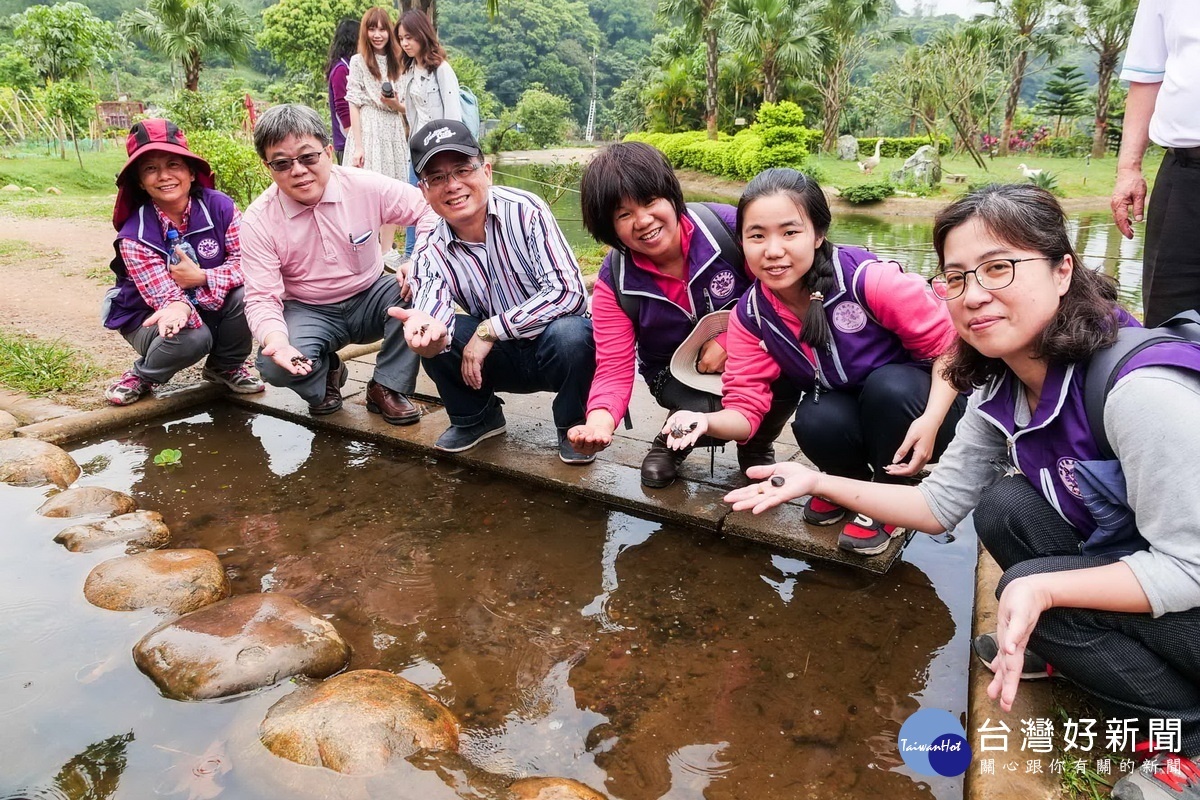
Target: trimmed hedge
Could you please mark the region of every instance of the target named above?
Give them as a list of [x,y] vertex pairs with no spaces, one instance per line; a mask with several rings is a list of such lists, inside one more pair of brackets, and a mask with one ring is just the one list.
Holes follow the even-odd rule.
[[675,169],[692,169],[737,180],[748,181],[764,169],[775,167],[801,168],[810,153],[820,142],[822,131],[802,127],[803,111],[794,104],[786,101],[778,104],[764,104],[760,109],[757,123],[731,136],[722,133],[716,141],[707,138],[705,131],[692,131],[681,133],[634,133],[625,137],[625,141],[644,142],[662,151]]
[[[883,138],[883,144],[881,148],[881,157],[888,158],[906,158],[912,155],[921,146],[932,144],[928,135],[919,137],[858,137],[859,154],[861,158],[873,155],[876,143],[879,139]],[[939,154],[946,154],[950,152],[952,143],[949,137],[943,135],[936,138],[936,143]]]

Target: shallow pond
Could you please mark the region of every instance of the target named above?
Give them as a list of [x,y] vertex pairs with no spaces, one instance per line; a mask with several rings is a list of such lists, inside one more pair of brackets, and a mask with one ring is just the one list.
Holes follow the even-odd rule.
[[[829,235],[835,243],[862,246],[883,257],[900,261],[907,269],[928,276],[936,269],[936,259],[932,245],[932,218],[837,213],[834,217]],[[1141,272],[1144,226],[1136,226],[1134,240],[1125,240],[1113,224],[1110,212],[1071,214],[1069,229],[1078,251],[1088,265],[1118,279],[1122,304],[1141,313]],[[568,240],[573,247],[590,248],[597,244],[582,226],[577,192],[566,191],[552,208]],[[539,187],[532,179],[531,166],[523,164],[501,164],[496,167],[496,183],[512,185],[537,193]],[[719,198],[689,195],[687,200],[729,202]]]
[[[895,741],[901,722],[922,706],[964,715],[976,541],[970,534],[945,544],[919,536],[886,576],[812,563],[747,542],[639,519],[603,506],[219,405],[193,417],[141,425],[115,438],[70,447],[86,472],[80,483],[131,492],[142,507],[163,512],[177,547],[206,547],[218,553],[238,594],[272,590],[293,596],[330,620],[353,647],[352,666],[397,672],[438,696],[463,722],[462,758],[418,758],[398,772],[363,780],[282,761],[258,745],[256,729],[270,706],[295,687],[289,683],[226,701],[186,703],[164,699],[132,663],[131,646],[162,619],[151,613],[117,613],[91,607],[82,596],[83,579],[97,562],[120,553],[72,554],[50,541],[65,522],[36,516],[44,491],[0,486],[0,553],[0,797],[67,798],[493,798],[511,775],[571,776],[625,800],[715,798],[962,797],[961,778],[929,782],[901,765]],[[153,455],[168,446],[184,451],[181,467],[154,467]]]

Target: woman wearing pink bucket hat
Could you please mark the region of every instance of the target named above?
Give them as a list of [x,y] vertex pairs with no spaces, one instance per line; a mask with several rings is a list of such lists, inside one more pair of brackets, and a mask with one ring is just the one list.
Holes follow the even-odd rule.
[[253,344],[243,311],[243,281],[239,237],[240,215],[232,199],[215,189],[210,164],[189,150],[183,131],[166,119],[148,119],[134,125],[127,138],[128,160],[117,176],[118,191],[113,217],[116,255],[110,265],[117,279],[106,295],[102,315],[104,326],[120,332],[139,355],[132,368],[106,389],[106,398],[115,405],[130,405],[179,372],[207,355],[203,377],[239,393],[263,392],[264,384],[244,366]]

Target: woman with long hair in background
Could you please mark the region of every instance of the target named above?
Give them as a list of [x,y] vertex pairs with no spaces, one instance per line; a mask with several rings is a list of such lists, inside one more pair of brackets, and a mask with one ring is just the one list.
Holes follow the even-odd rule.
[[343,18],[336,28],[328,56],[326,70],[329,103],[332,127],[332,139],[337,162],[342,163],[346,142],[346,134],[352,126],[349,105],[346,99],[350,60],[357,50],[359,23],[351,18]]

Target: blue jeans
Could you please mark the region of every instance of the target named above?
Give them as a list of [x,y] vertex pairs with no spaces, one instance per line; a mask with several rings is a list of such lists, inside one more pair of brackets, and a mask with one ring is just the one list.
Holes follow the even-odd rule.
[[[405,236],[404,257],[407,258],[411,257],[415,245],[416,231],[416,226],[410,226],[405,228]],[[417,186],[418,179],[413,168],[413,165],[410,159],[409,172],[409,179],[410,185]]]
[[481,389],[472,389],[464,383],[461,373],[462,352],[479,325],[480,319],[460,314],[455,317],[453,339],[450,350],[434,357],[422,359],[426,372],[436,385],[452,425],[463,427],[481,423],[497,406],[496,391],[521,394],[545,391],[557,393],[552,406],[555,425],[560,432],[585,420],[587,399],[595,369],[595,351],[591,319],[578,316],[567,316],[556,319],[537,338],[500,341],[495,343],[483,364]]

